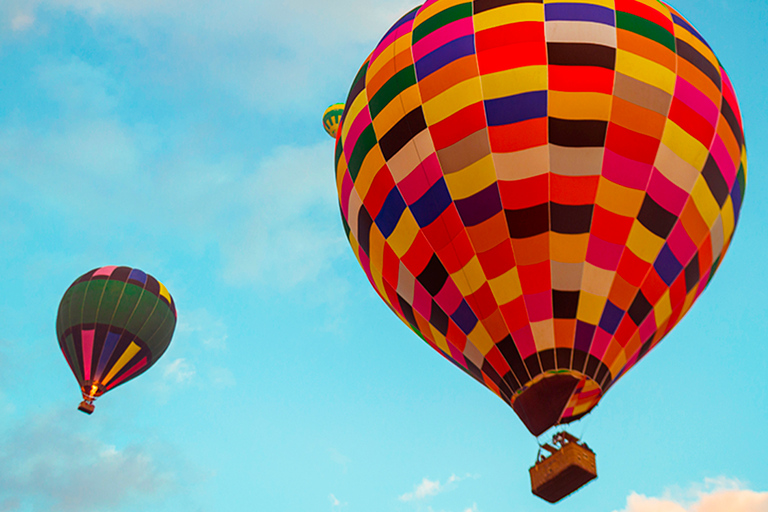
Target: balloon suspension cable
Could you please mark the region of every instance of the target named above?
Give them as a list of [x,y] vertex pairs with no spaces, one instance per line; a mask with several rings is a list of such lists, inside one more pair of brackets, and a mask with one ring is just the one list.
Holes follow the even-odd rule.
[[91,390],[91,395],[82,390],[83,401],[79,405],[77,409],[87,414],[92,414],[95,409],[94,401],[98,397],[94,396],[98,388],[95,384]]

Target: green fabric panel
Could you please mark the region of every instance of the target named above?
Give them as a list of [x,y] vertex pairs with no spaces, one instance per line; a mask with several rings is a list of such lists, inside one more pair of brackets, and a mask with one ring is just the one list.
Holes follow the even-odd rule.
[[65,294],[60,305],[61,326],[61,330],[60,334],[72,326],[80,323],[83,302],[88,284],[87,282],[82,282],[70,287]]
[[79,383],[82,375],[82,372],[79,365],[79,361],[77,357],[77,353],[73,336],[70,334],[65,337],[64,346],[66,349],[68,357],[71,362],[76,377]]
[[742,204],[743,206],[743,201],[746,191],[746,173],[743,164],[740,164],[739,169],[737,174],[737,178],[740,184],[742,193]]
[[108,281],[104,279],[90,280],[82,305],[82,319],[83,323],[94,323],[98,314],[100,302]]
[[125,328],[134,312],[137,303],[144,289],[132,283],[127,283],[122,293],[122,297],[119,304],[115,310],[113,318],[111,320],[111,325],[118,328]]
[[676,53],[675,38],[671,33],[657,24],[651,21],[633,14],[620,11],[616,11],[616,19],[617,27],[626,30],[636,33],[661,44]]
[[360,170],[362,163],[369,152],[377,143],[376,135],[375,135],[372,124],[369,124],[363,131],[356,142],[348,163],[348,168],[353,181],[354,182]]
[[429,18],[413,29],[412,45],[421,39],[432,32],[454,21],[472,16],[473,12],[472,6],[473,2],[469,2],[453,6],[440,12]]
[[97,323],[107,325],[111,325],[116,311],[118,308],[120,303],[123,290],[126,286],[126,283],[118,281],[108,280],[106,284],[101,300],[96,319]]
[[148,321],[154,310],[158,301],[157,297],[151,293],[144,290],[137,303],[133,314],[130,318],[125,327],[127,331],[137,337],[142,330],[143,326]]
[[[164,302],[160,301],[153,314],[152,320],[152,324],[155,328],[153,332],[147,332],[147,335],[141,337],[147,344],[151,352],[152,357],[149,362],[151,364],[161,357],[169,345],[175,328],[176,320],[171,310],[166,306]],[[144,326],[149,331],[150,323]]]
[[351,230],[343,214],[343,212],[341,212],[341,218],[343,225],[344,230],[347,238],[348,240]]
[[416,84],[416,76],[414,66],[410,65],[397,73],[388,80],[376,93],[369,101],[369,109],[372,120],[395,98],[406,89]]

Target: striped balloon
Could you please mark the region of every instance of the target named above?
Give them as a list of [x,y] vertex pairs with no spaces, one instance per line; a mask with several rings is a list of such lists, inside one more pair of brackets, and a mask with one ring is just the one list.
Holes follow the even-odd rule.
[[79,384],[85,400],[89,402],[106,392],[136,377],[153,365],[169,346],[177,318],[174,301],[164,285],[151,276],[138,269],[126,267],[107,266],[90,271],[75,281],[65,293],[59,307],[57,322],[57,335],[60,347]]
[[474,0],[430,0],[402,17],[384,36],[355,77],[344,110],[336,147],[336,179],[344,226],[355,254],[377,293],[403,321],[427,343],[510,404],[533,434],[539,435],[552,426],[576,420],[594,408],[607,390],[643,357],[678,323],[713,277],[732,239],[745,191],[746,154],[738,104],[727,75],[704,38],[674,9],[655,0]]
[[332,138],[336,138],[338,128],[344,108],[344,104],[337,103],[339,104],[334,104],[328,107],[324,113],[322,120],[324,129]]

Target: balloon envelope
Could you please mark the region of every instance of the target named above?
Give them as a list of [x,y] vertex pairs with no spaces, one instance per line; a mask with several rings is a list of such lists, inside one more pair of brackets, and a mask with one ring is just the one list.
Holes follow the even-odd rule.
[[325,130],[332,138],[336,138],[338,128],[344,108],[344,104],[339,103],[331,105],[327,108],[323,115],[323,126]]
[[579,418],[595,407],[605,392],[676,325],[714,276],[732,238],[745,191],[746,154],[738,104],[729,79],[706,41],[678,12],[663,3],[627,0],[570,3],[497,0],[430,0],[402,17],[384,36],[355,77],[346,102],[336,146],[336,178],[343,223],[355,255],[378,294],[408,326],[435,349],[510,404],[533,434]]
[[168,347],[176,324],[177,316],[173,299],[163,284],[141,270],[125,267],[107,266],[88,272],[75,281],[65,293],[59,307],[57,322],[57,335],[60,347],[85,396],[94,398],[138,376],[152,366]]

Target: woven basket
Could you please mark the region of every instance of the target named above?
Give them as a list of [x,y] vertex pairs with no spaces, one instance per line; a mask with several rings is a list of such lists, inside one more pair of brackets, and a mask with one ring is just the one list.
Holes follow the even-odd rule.
[[530,468],[532,490],[534,494],[551,503],[555,503],[570,494],[597,477],[595,455],[588,447],[572,442],[566,444],[552,455]]

